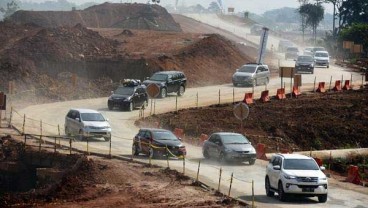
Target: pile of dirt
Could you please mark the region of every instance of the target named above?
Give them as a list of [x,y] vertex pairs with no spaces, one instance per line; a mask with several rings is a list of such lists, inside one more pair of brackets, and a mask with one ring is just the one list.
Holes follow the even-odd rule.
[[117,28],[140,29],[166,31],[181,31],[180,25],[175,22],[170,14],[166,10],[166,9],[156,4],[152,5],[149,4],[107,3],[96,5],[80,11],[75,10],[73,11],[25,11],[21,10],[16,12],[8,18],[9,20],[20,24],[33,23],[45,27],[50,27],[67,26],[71,27],[77,24],[81,24],[86,27],[101,28]]
[[[84,159],[75,170],[66,172],[59,182],[51,183],[26,191],[16,191],[2,192],[0,189],[0,206],[3,207],[52,207],[142,207],[245,207],[245,205],[216,192],[208,187],[196,183],[190,178],[174,170],[153,166],[112,159],[106,159],[90,156],[86,159],[85,156],[75,154],[73,155],[66,155],[34,151],[27,149],[29,159],[36,156],[41,158],[39,161],[50,156],[54,157],[53,164],[58,164],[57,169],[70,169],[73,163],[77,164],[76,160]],[[17,147],[18,142],[7,139],[9,146]],[[23,178],[27,176],[23,172]],[[7,158],[11,161],[11,156]]]
[[[361,147],[364,148],[368,147],[368,142],[366,138],[368,134],[368,100],[366,99],[368,94],[368,88],[361,89],[363,90],[346,91],[338,93],[332,92],[321,94],[316,93],[310,94],[304,94],[296,99],[289,99],[281,101],[273,100],[267,103],[258,102],[250,107],[250,115],[244,123],[244,133],[251,140],[253,144],[261,143],[265,143],[270,151],[275,151],[277,147],[292,150],[301,150],[308,151],[312,149],[316,150],[327,149],[337,149]],[[147,118],[147,120],[141,120],[136,122],[137,125],[146,125],[146,122],[158,122],[165,128],[171,129],[178,128],[183,128],[187,137],[198,137],[202,133],[209,134],[220,131],[237,132],[241,133],[240,121],[235,118],[233,114],[233,105],[214,105],[209,107],[195,108],[168,113]],[[276,138],[281,136],[282,140]]]

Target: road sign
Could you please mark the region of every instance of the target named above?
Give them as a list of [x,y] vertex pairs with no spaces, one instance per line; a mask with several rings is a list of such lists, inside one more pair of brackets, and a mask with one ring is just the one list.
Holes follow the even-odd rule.
[[282,77],[292,78],[294,75],[294,67],[280,67],[279,70],[279,76]]
[[242,121],[243,120],[247,118],[249,114],[249,109],[248,105],[244,104],[246,103],[241,102],[235,105],[233,110],[234,116],[238,119]]
[[159,95],[160,91],[160,87],[156,84],[154,83],[152,83],[148,85],[147,88],[147,94],[148,94],[150,98],[155,98]]

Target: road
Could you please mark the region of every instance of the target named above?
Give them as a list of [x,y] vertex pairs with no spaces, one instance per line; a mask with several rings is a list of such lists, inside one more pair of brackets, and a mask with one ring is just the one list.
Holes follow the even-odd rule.
[[[215,161],[204,160],[199,147],[186,144],[188,153],[185,163],[185,173],[195,178],[198,168],[198,162],[201,161],[199,179],[214,188],[218,187],[220,167],[222,171],[222,177],[220,189],[224,193],[228,193],[230,174],[234,173],[234,183],[230,194],[250,202],[252,190],[252,180],[254,184],[255,202],[258,207],[301,207],[305,206],[318,207],[367,207],[368,197],[366,189],[358,192],[351,189],[358,189],[355,185],[338,182],[331,177],[328,201],[324,204],[319,204],[316,198],[297,200],[289,202],[281,202],[275,197],[271,198],[265,197],[264,181],[266,161],[257,160],[256,164],[252,166],[244,164],[220,164]],[[138,131],[138,127],[134,126],[134,121],[139,117],[139,110],[131,112],[109,111],[107,107],[107,97],[103,98],[79,100],[30,106],[13,114],[13,124],[21,129],[23,121],[23,115],[26,114],[25,132],[29,133],[40,134],[40,123],[42,119],[42,135],[53,135],[58,134],[57,124],[63,129],[65,115],[70,108],[88,108],[95,109],[103,113],[109,120],[112,126],[113,134],[111,143],[113,155],[131,157],[131,149],[132,139]],[[178,106],[176,106],[176,97],[171,95],[164,99],[156,99],[155,110],[149,105],[145,112],[146,116],[153,112],[157,114],[195,106],[198,98],[198,106],[206,106],[210,104],[225,103],[242,100],[245,92],[251,92],[253,88],[238,87],[234,88],[231,84],[221,85],[187,89],[183,97],[178,98]],[[343,78],[352,78],[356,85],[361,84],[361,75],[351,72],[339,67],[333,66],[329,68],[316,68],[314,75],[303,75],[303,81],[302,91],[311,91],[314,87],[314,81],[324,81],[329,84],[331,77],[333,81]],[[97,139],[89,143],[89,151],[109,154],[109,143]],[[274,96],[281,83],[280,78],[272,78],[267,88]],[[183,161],[173,159],[169,161],[170,168],[174,168],[183,172]],[[87,146],[86,142],[76,141],[72,146],[86,151]],[[254,88],[255,98],[259,98],[266,86],[258,86]],[[167,160],[154,160],[152,163],[167,167]],[[61,144],[69,147],[69,142],[61,139]],[[147,162],[146,158],[142,156],[134,159]],[[284,79],[285,85],[289,85],[288,79]],[[293,62],[284,62],[285,66]]]

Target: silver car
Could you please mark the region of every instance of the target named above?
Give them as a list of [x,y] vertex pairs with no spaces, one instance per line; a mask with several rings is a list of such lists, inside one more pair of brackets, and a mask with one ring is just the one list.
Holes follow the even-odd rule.
[[99,112],[94,110],[88,109],[70,109],[65,118],[65,134],[71,136],[78,136],[82,140],[88,137],[103,137],[108,142],[111,138],[111,127],[107,119]]
[[269,82],[270,76],[270,72],[268,66],[263,64],[247,64],[245,65],[244,65],[238,69],[236,71],[233,75],[232,80],[234,86],[241,85],[247,85],[254,86],[264,84],[268,84]]
[[229,132],[218,132],[212,134],[209,139],[204,142],[202,149],[203,156],[206,158],[216,158],[220,161],[235,161],[242,162],[247,161],[251,165],[255,164],[256,158],[256,151],[247,138],[241,134]]

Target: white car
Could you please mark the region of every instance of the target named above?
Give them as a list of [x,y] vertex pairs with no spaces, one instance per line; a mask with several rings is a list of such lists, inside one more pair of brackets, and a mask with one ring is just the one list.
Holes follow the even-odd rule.
[[323,167],[319,167],[315,160],[310,157],[298,154],[274,154],[272,157],[266,169],[265,185],[266,195],[270,197],[274,196],[274,193],[277,192],[280,200],[283,201],[287,200],[288,196],[292,194],[309,197],[317,196],[319,202],[323,203],[327,201],[328,189],[328,183],[326,175],[322,171],[326,169]]
[[111,141],[111,127],[107,119],[99,112],[95,110],[87,109],[70,109],[65,118],[65,134],[69,136],[78,136],[82,140],[88,137],[103,137],[107,141]]
[[329,68],[330,59],[329,59],[330,57],[328,52],[326,51],[316,51],[314,54],[315,66],[327,66],[325,67]]

